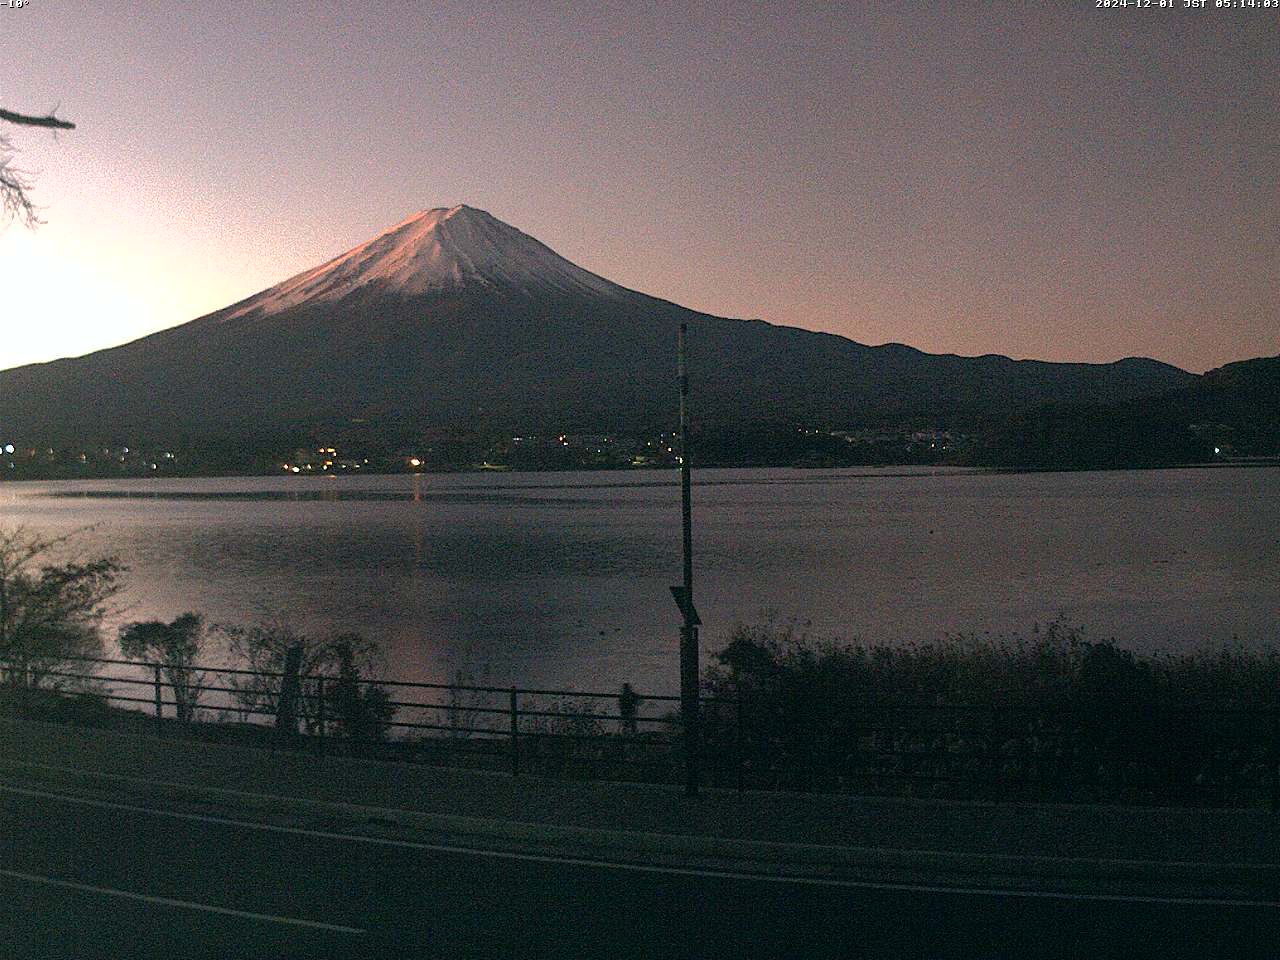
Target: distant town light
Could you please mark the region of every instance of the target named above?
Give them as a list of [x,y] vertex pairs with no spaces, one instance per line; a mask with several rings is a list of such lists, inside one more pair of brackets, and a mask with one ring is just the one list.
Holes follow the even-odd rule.
[[413,457],[408,460],[410,466],[416,468],[422,466],[422,462],[418,457]]
[[1221,449],[1219,446],[1215,446],[1214,449],[1214,454],[1216,455],[1220,455],[1221,453]]
[[10,443],[5,445],[4,450],[5,454],[12,454],[16,451],[14,445]]

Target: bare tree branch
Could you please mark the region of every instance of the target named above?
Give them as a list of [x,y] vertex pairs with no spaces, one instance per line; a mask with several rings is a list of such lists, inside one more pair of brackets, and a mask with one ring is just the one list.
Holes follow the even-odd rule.
[[[7,138],[0,136],[0,226],[12,219],[18,219],[29,227],[33,227],[41,222],[29,195],[32,184],[27,173],[11,165],[15,149]],[[0,108],[0,122],[58,130],[75,129],[74,123],[56,117],[56,108],[43,116],[28,115]]]
[[6,138],[0,136],[0,225],[11,219],[17,219],[32,228],[41,222],[36,213],[36,209],[29,197],[31,182],[25,173],[12,165],[12,157],[13,149]]
[[57,118],[52,112],[44,116],[26,115],[0,108],[0,121],[6,121],[14,124],[59,129],[75,129],[75,123]]

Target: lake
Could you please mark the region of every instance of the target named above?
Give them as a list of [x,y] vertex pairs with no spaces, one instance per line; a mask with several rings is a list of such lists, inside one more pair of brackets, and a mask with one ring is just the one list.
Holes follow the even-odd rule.
[[[476,681],[613,690],[624,681],[654,693],[677,691],[678,612],[667,587],[680,579],[679,491],[675,472],[624,472],[80,481],[0,484],[0,522],[54,535],[94,525],[81,539],[88,549],[116,552],[130,566],[124,620],[166,618],[192,609],[223,623],[285,622],[304,632],[360,631],[386,645],[389,672],[401,679],[443,681],[460,672]],[[1141,650],[1184,649],[1238,638],[1249,645],[1280,640],[1280,468],[1240,468],[1021,474],[901,468],[825,470],[745,469],[695,471],[695,589],[705,657],[726,643],[736,623],[770,616],[811,622],[816,634],[898,643],[964,632],[1023,632],[1058,617]]]

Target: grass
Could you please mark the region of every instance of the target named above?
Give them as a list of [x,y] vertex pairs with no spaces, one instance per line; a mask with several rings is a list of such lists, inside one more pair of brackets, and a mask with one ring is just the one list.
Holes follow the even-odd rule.
[[736,717],[710,716],[707,736],[725,745],[740,737],[748,777],[766,786],[944,797],[987,797],[1118,802],[1200,804],[1267,802],[1277,788],[1277,750],[1280,746],[1280,656],[1274,646],[1255,650],[1239,645],[1181,653],[1140,654],[1109,641],[1089,641],[1082,629],[1057,620],[1027,636],[965,635],[900,646],[847,642],[811,635],[801,624],[770,622],[740,626],[707,672],[705,686],[712,694],[744,700],[743,730],[732,730]]

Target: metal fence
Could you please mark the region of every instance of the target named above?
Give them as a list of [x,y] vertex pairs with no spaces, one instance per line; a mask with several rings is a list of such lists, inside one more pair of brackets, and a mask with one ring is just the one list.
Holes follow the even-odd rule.
[[[619,690],[611,693],[563,689],[415,682],[369,677],[297,674],[205,665],[179,666],[113,658],[66,658],[52,666],[0,664],[10,689],[26,690],[16,709],[92,724],[147,722],[158,735],[277,744],[284,740],[320,751],[428,762],[458,762],[491,769],[594,778],[676,782],[684,775],[680,697]],[[742,766],[739,754],[705,751],[700,763],[709,784],[733,785]],[[724,698],[703,697],[703,712],[732,707]],[[112,705],[132,712],[132,716],[113,715]]]
[[1268,805],[1280,811],[1280,708],[1190,706],[1178,708],[1110,704],[1091,708],[986,704],[891,704],[783,717],[747,700],[741,711],[741,727],[736,734],[746,782],[768,788],[1001,800],[1133,803],[1151,805]]
[[[1194,805],[1261,805],[1280,811],[1280,708],[1181,707],[1177,709],[1111,704],[1082,709],[986,704],[793,704],[789,706],[742,695],[702,698],[698,763],[704,783],[730,787],[975,799]],[[679,696],[416,682],[349,676],[322,676],[207,666],[187,668],[106,658],[81,658],[38,667],[0,663],[0,691],[21,692],[14,707],[77,722],[150,724],[159,735],[302,745],[319,751],[476,766],[512,772],[676,783],[683,778],[684,752]]]

